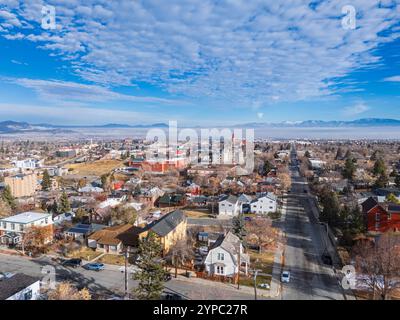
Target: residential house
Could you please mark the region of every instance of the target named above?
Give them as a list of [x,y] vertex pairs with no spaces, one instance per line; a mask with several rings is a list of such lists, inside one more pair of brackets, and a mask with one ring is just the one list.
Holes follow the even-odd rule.
[[148,226],[149,230],[155,233],[160,240],[162,245],[163,252],[164,256],[176,243],[178,241],[186,238],[187,222],[187,218],[181,210],[175,210],[165,215],[161,218]]
[[130,224],[124,224],[105,228],[97,231],[88,236],[87,246],[101,252],[113,254],[118,254],[122,253],[126,249],[132,251],[133,248],[138,246],[139,232],[142,229],[134,226]]
[[378,202],[375,198],[371,197],[364,201],[361,205],[362,209],[362,213],[364,217],[366,226],[366,230],[370,232],[384,232],[391,231],[395,232],[400,231],[400,205],[390,203]]
[[107,227],[105,225],[90,223],[92,224],[88,224],[78,223],[73,226],[65,231],[64,232],[64,237],[67,239],[81,242],[82,243],[86,243],[87,241],[88,236],[92,233]]
[[158,199],[156,205],[160,208],[171,207],[175,207],[182,206],[186,205],[186,196],[183,194],[172,193],[174,194],[165,194]]
[[0,219],[0,243],[8,245],[17,245],[22,241],[23,235],[29,227],[44,227],[49,228],[49,234],[51,234],[51,237],[49,236],[48,242],[52,241],[53,229],[53,224],[52,215],[47,213],[36,212],[32,212],[28,211],[30,212],[25,212],[12,216]]
[[0,279],[0,300],[38,300],[40,296],[40,278],[34,277],[20,273],[8,275]]
[[252,213],[261,214],[267,214],[271,212],[276,212],[277,208],[277,197],[272,193],[269,193],[262,195],[253,200],[250,205],[251,207],[251,211]]
[[218,203],[219,212],[218,217],[221,218],[231,218],[238,215],[240,210],[239,204],[238,201],[238,197],[231,195],[230,195],[223,197]]
[[230,277],[233,277],[237,275],[239,270],[239,255],[240,257],[240,270],[244,272],[247,276],[250,260],[249,255],[244,253],[244,248],[239,238],[230,231],[225,235],[220,235],[217,241],[211,247],[204,261],[205,271],[210,275],[218,275]]

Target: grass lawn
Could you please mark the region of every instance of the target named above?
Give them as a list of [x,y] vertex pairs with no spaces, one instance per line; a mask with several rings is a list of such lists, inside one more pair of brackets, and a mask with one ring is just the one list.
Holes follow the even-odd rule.
[[104,263],[106,264],[121,265],[121,266],[125,264],[125,259],[123,255],[106,254],[99,259],[98,258],[98,262]]
[[82,249],[75,251],[67,255],[70,258],[78,258],[86,260],[92,260],[101,255],[101,252],[96,252],[89,248],[82,248]]
[[209,212],[208,210],[199,210],[189,209],[185,209],[184,212],[187,217],[192,218],[210,218],[212,217]]
[[114,169],[123,166],[123,161],[117,160],[99,160],[94,162],[86,163],[75,163],[66,165],[66,168],[73,169],[72,174],[78,174],[84,176],[100,176],[106,174],[110,172]]
[[[258,290],[259,289],[261,289],[258,286],[263,283],[265,283],[270,284],[271,280],[271,276],[259,275],[258,274],[256,281]],[[240,281],[239,280],[240,285],[248,286],[250,287],[254,287],[254,278],[252,277],[245,277],[241,276]]]
[[260,253],[253,251],[249,251],[250,257],[250,264],[252,269],[257,269],[262,270],[261,273],[271,274],[274,261],[274,253],[272,252],[264,252]]

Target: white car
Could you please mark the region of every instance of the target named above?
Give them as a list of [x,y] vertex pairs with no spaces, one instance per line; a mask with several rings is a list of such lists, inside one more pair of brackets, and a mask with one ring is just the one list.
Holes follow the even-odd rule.
[[257,286],[263,289],[270,289],[270,285],[267,283],[262,283]]
[[283,271],[281,275],[281,282],[285,283],[289,283],[290,279],[290,272],[288,271]]

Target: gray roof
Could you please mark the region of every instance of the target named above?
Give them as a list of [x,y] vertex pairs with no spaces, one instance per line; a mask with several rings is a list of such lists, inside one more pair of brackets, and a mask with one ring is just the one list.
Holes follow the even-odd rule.
[[233,204],[236,204],[238,199],[237,197],[233,195],[228,195],[230,196],[227,196],[221,199],[221,201],[227,201]]
[[164,236],[166,235],[175,229],[182,221],[186,220],[186,216],[184,214],[181,210],[176,210],[167,214],[160,219],[155,221],[151,227],[149,228],[159,236]]
[[[233,259],[236,263],[238,252],[239,247],[241,243],[240,239],[230,231],[225,235],[220,235],[216,242],[212,245],[211,249],[213,249],[219,247],[223,248],[225,250],[231,254]],[[245,261],[249,262],[249,256],[246,254],[241,253],[241,261]]]
[[21,273],[17,273],[9,278],[6,278],[0,281],[0,300],[5,300],[36,282],[41,280],[40,279],[40,278],[29,276]]
[[47,213],[28,211],[30,212],[25,212],[12,216],[1,219],[1,221],[4,221],[13,223],[17,223],[26,224],[31,223],[40,219],[48,218],[52,216],[52,215]]

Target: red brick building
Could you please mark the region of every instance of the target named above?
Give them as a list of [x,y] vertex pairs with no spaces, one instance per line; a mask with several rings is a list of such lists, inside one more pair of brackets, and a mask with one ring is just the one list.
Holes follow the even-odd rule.
[[374,232],[385,232],[389,231],[396,232],[400,231],[400,205],[389,203],[378,203],[374,198],[370,197],[362,204],[362,211],[364,215],[366,223],[366,227],[367,231]]

